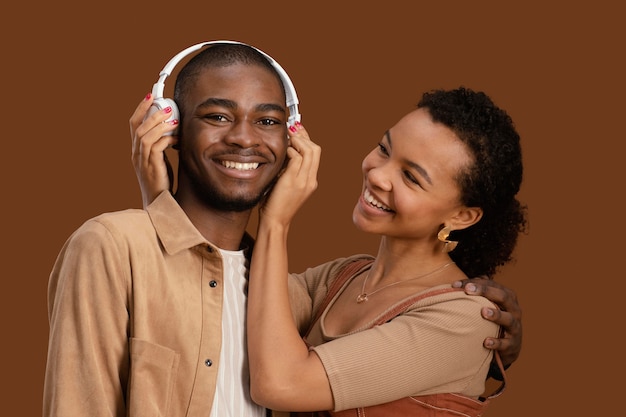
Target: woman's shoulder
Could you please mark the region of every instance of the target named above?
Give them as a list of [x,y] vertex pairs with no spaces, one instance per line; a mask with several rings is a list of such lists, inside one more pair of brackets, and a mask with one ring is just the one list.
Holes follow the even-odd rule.
[[294,276],[308,277],[308,279],[313,279],[313,277],[318,277],[333,278],[346,267],[353,265],[353,267],[360,266],[364,267],[371,263],[374,259],[373,255],[365,254],[357,254],[338,258],[308,268],[303,272],[290,274]]
[[474,329],[480,333],[485,332],[489,335],[497,331],[498,325],[482,318],[481,311],[482,307],[498,308],[495,304],[485,297],[467,294],[461,289],[453,288],[448,284],[444,284],[425,291],[405,300],[405,305],[399,315],[404,316],[408,319],[415,318],[421,321],[428,317],[431,322],[444,322],[455,328]]
[[483,296],[471,295],[466,294],[463,289],[453,287],[449,284],[442,284],[428,289],[416,294],[409,298],[408,302],[415,307],[431,306],[437,304],[444,304],[449,305],[453,308],[458,309],[475,309],[477,306],[482,307],[492,307],[496,306],[493,302]]

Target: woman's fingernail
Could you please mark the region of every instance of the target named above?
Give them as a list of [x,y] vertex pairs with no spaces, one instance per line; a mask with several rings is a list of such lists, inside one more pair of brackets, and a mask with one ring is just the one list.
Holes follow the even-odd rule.
[[149,93],[145,96],[145,100],[147,101],[152,97],[151,93]]
[[169,106],[163,109],[164,112],[169,114],[170,113],[172,112],[172,108]]
[[289,126],[289,131],[292,131],[290,132],[295,133],[297,131],[296,127],[292,125],[293,126]]

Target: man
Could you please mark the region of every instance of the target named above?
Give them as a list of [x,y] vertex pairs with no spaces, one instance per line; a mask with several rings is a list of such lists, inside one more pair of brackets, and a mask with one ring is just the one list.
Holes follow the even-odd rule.
[[[146,116],[154,98],[148,95],[130,119],[135,166],[146,175],[139,175],[143,191],[167,179],[163,157],[164,148],[176,142],[179,149],[178,185],[174,196],[164,191],[145,210],[129,210],[101,215],[86,222],[66,241],[51,274],[49,286],[50,337],[44,394],[44,416],[262,416],[266,411],[249,400],[245,339],[245,286],[252,239],[245,232],[251,212],[268,191],[285,163],[287,144],[285,90],[274,67],[255,49],[242,45],[214,45],[198,54],[181,70],[176,83],[175,99],[180,112],[180,120],[169,121],[169,107]],[[496,313],[495,319],[511,329],[513,338],[495,339],[516,359],[521,342],[518,305],[513,297],[505,307],[514,313]],[[513,293],[497,286],[476,285],[497,301]],[[178,137],[162,136],[178,126]]]

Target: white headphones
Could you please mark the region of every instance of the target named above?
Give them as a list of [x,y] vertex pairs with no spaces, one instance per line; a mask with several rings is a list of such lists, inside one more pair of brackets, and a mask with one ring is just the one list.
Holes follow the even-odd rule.
[[[289,110],[289,115],[287,123],[289,127],[302,119],[298,109],[299,101],[293,84],[286,72],[272,57],[257,48],[247,44],[235,41],[221,40],[200,43],[187,48],[176,55],[170,60],[160,72],[158,81],[153,85],[152,94],[154,100],[148,115],[171,106],[172,111],[170,116],[166,122],[180,118],[179,110],[173,99],[163,97],[165,79],[169,76],[176,65],[185,57],[191,53],[206,46],[220,44],[228,44],[245,45],[257,51],[265,57],[277,72],[283,84],[286,95],[286,104]],[[169,134],[175,134],[174,131]]]

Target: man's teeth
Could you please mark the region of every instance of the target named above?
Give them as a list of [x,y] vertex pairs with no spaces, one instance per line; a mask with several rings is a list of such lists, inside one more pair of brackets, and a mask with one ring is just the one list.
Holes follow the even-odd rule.
[[260,164],[258,163],[242,163],[230,161],[222,161],[222,165],[228,168],[244,171],[257,169]]
[[392,210],[387,206],[377,200],[371,195],[367,189],[365,189],[364,194],[364,199],[370,204],[378,208],[388,211]]

